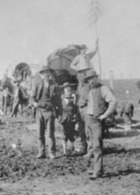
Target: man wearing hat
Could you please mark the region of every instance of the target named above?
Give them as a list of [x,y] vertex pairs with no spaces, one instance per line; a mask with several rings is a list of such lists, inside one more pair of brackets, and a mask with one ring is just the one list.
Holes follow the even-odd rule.
[[49,157],[53,159],[54,157],[55,159],[55,152],[56,148],[55,143],[55,137],[54,132],[55,134],[55,129],[54,125],[56,114],[56,108],[59,108],[58,110],[60,110],[59,106],[60,106],[59,95],[59,91],[57,86],[53,83],[51,78],[52,76],[52,71],[54,71],[46,66],[43,66],[42,70],[39,73],[41,74],[42,80],[34,87],[33,100],[33,105],[37,108],[37,112],[36,117],[39,133],[39,153],[37,156],[37,158],[44,158],[46,157],[45,148],[45,129],[47,129],[47,131],[49,138],[48,148],[49,150]]
[[75,57],[70,65],[71,68],[77,71],[77,76],[79,83],[82,80],[85,75],[86,71],[92,67],[90,61],[94,56],[96,53],[98,49],[98,39],[96,42],[96,46],[93,50],[92,52],[88,53],[86,53],[87,49],[88,49],[86,45],[82,44],[84,45],[81,45],[80,51],[80,55],[78,55]]
[[87,70],[87,74],[85,78],[88,82],[91,88],[88,95],[87,104],[87,118],[86,122],[88,127],[89,135],[90,146],[92,147],[92,151],[88,151],[88,156],[89,156],[94,153],[94,170],[91,172],[92,174],[90,178],[95,179],[102,176],[103,172],[103,136],[104,120],[115,111],[117,103],[116,99],[108,87],[103,85],[99,82],[97,73],[93,70],[92,69],[88,71]]
[[76,95],[73,93],[72,88],[72,84],[68,83],[70,82],[65,82],[62,87],[63,89],[63,93],[61,97],[62,103],[62,115],[60,121],[61,125],[62,123],[63,131],[63,154],[65,155],[69,154],[67,152],[67,141],[69,140],[71,144],[71,153],[74,152],[74,145],[75,137],[74,139],[75,130],[75,126],[77,122],[77,110],[76,99]]

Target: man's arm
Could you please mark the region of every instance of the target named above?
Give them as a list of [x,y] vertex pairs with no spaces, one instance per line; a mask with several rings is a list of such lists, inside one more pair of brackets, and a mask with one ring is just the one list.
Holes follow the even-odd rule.
[[117,104],[117,100],[116,99],[109,88],[106,86],[102,86],[101,89],[102,97],[104,98],[105,102],[109,103],[108,104],[108,107],[106,111],[103,115],[104,116],[99,117],[101,120],[106,118],[114,112],[116,108]]
[[96,42],[96,46],[95,47],[91,52],[86,55],[88,55],[90,60],[92,59],[97,52],[98,48],[98,39]]

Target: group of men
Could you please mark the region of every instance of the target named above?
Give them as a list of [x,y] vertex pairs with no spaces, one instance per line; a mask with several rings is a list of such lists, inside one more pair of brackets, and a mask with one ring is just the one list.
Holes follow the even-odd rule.
[[[80,135],[81,139],[82,147],[81,151],[84,157],[90,157],[94,154],[94,170],[92,170],[90,177],[91,179],[95,179],[103,175],[103,131],[105,120],[109,115],[113,113],[116,108],[117,103],[115,98],[112,93],[108,87],[101,84],[98,78],[97,74],[93,69],[90,64],[90,60],[96,53],[98,49],[98,40],[96,43],[96,47],[90,54],[86,54],[87,47],[84,45],[81,46],[81,51],[80,55],[75,57],[70,66],[77,71],[78,85],[77,94],[73,93],[72,84],[68,83],[64,83],[61,88],[57,85],[51,80],[51,69],[46,66],[40,72],[42,78],[40,82],[35,86],[33,96],[33,104],[36,109],[36,119],[39,132],[39,152],[37,158],[46,158],[45,135],[45,128],[48,132],[48,152],[51,159],[55,158],[56,149],[55,130],[55,118],[57,117],[63,128],[63,153],[67,155],[67,141],[70,140],[72,147],[71,146],[72,153],[74,150],[74,143],[75,139],[74,134],[75,129],[78,128]],[[89,143],[87,140],[89,137]]]

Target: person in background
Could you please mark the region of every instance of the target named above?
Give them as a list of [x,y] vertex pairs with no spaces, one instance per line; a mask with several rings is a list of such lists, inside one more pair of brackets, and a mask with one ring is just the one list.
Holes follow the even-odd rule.
[[21,114],[23,114],[23,105],[27,105],[28,104],[28,100],[29,98],[26,92],[26,91],[21,84],[21,81],[17,80],[13,82],[15,83],[15,89],[14,102],[13,111],[12,109],[11,117],[15,116],[16,118],[18,111],[20,105],[21,107]]
[[129,90],[126,90],[125,93],[125,101],[122,106],[120,113],[120,116],[123,117],[125,125],[126,125],[126,129],[129,129],[127,130],[131,129],[132,119],[134,111],[134,106],[130,99],[130,94]]
[[108,86],[103,85],[99,82],[97,73],[93,70],[92,69],[88,71],[87,70],[87,74],[85,78],[88,82],[90,86],[90,90],[88,95],[87,104],[87,119],[86,121],[89,133],[90,145],[91,147],[92,145],[92,150],[88,152],[87,156],[90,156],[92,152],[94,156],[94,169],[89,173],[91,174],[90,179],[95,179],[102,176],[103,172],[103,135],[104,123],[105,119],[115,111],[117,104],[116,98],[114,96],[110,90]]
[[77,109],[76,100],[76,96],[73,92],[72,89],[72,85],[70,83],[66,82],[65,82],[62,87],[63,89],[63,94],[61,95],[62,105],[62,115],[59,122],[62,124],[63,130],[63,154],[66,155],[68,154],[67,148],[67,144],[68,140],[69,140],[71,144],[71,148],[70,152],[73,153],[74,151],[74,146],[75,136],[74,138],[75,132],[75,126],[77,122]]

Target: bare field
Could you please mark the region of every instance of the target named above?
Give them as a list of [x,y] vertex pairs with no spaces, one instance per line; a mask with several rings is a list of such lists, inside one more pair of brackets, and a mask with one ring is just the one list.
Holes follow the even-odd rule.
[[[93,168],[93,159],[85,159],[81,156],[73,156],[65,157],[62,155],[61,132],[59,128],[56,129],[57,145],[57,158],[53,160],[47,158],[43,160],[38,160],[33,157],[37,154],[37,131],[35,127],[35,122],[30,116],[24,115],[26,116],[15,118],[5,117],[1,117],[3,122],[0,129],[0,194],[5,195],[83,195],[85,194],[90,195],[140,195],[140,125],[133,127],[131,131],[125,131],[122,129],[110,129],[111,139],[104,139],[104,167],[105,173],[103,177],[98,179],[95,181],[90,180],[87,171]],[[136,106],[134,117],[135,123],[140,122],[140,114],[138,102],[139,96],[139,92],[135,84],[137,80],[131,80],[119,81],[120,80],[114,82],[115,94],[119,101],[124,101],[124,94],[125,90],[129,90],[132,95],[132,100]],[[77,138],[76,143],[77,148],[79,143]]]

